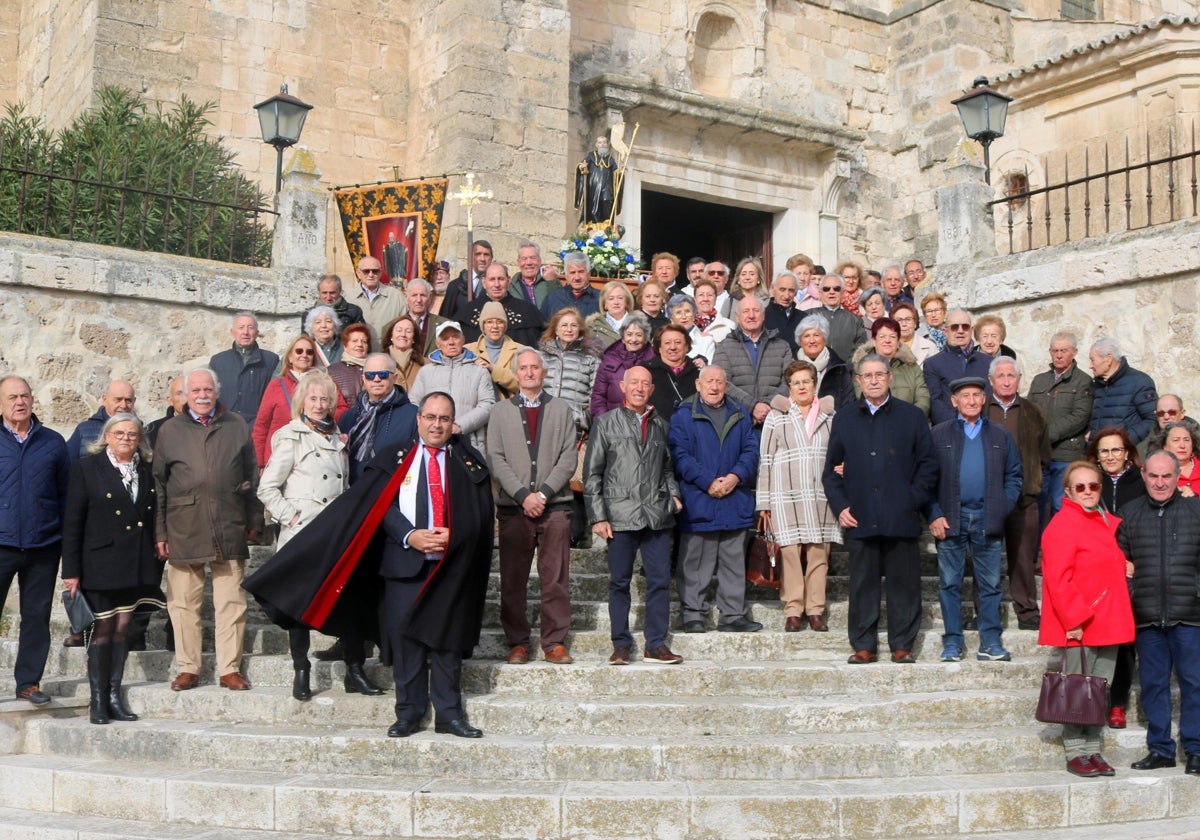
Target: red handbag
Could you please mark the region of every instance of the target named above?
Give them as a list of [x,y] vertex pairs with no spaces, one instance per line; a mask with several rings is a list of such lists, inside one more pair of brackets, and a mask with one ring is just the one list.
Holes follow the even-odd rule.
[[779,547],[771,533],[764,528],[765,522],[760,517],[759,526],[751,542],[746,560],[746,580],[753,585],[777,589],[781,588],[781,567]]

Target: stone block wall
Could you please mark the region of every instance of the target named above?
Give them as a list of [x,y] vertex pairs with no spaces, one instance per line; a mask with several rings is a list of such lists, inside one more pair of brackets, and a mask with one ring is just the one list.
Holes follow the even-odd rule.
[[0,310],[0,374],[16,373],[30,379],[35,398],[35,411],[41,421],[65,434],[94,411],[109,380],[124,377],[134,383],[138,413],[147,420],[162,415],[169,381],[184,369],[231,345],[230,328],[234,313],[247,309],[258,315],[264,348],[279,350],[299,333],[299,313],[311,303],[312,283],[294,284],[272,270],[14,234],[0,234],[0,292],[6,302]]
[[1132,365],[1152,375],[1160,392],[1178,392],[1189,406],[1200,400],[1200,384],[1193,373],[1200,368],[1200,229],[1196,222],[1182,222],[1139,231],[1067,244],[1015,255],[940,265],[933,287],[941,291],[952,305],[966,305],[976,316],[991,312],[1005,318],[1008,345],[1016,351],[1025,368],[1023,387],[1049,364],[1048,347],[1051,336],[1062,329],[1076,333],[1081,348],[1077,361],[1087,371],[1087,350],[1100,337],[1115,338]]

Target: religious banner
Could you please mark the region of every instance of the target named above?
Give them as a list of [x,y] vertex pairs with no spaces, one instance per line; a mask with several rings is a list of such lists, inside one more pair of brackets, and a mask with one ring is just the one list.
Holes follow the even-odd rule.
[[422,180],[386,183],[369,186],[335,189],[335,197],[341,217],[347,248],[354,265],[364,256],[375,256],[383,266],[383,282],[400,284],[413,277],[431,278],[436,260],[448,181],[445,177]]

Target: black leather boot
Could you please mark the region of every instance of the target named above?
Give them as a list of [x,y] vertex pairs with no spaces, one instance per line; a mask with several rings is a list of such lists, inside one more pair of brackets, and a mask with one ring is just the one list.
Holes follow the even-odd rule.
[[370,696],[378,696],[384,694],[384,691],[371,683],[365,673],[362,663],[346,663],[346,674],[344,680],[344,686],[346,693],[358,693]]
[[310,667],[294,668],[294,677],[292,691],[292,696],[299,701],[306,701],[310,700],[312,695],[310,684]]
[[88,649],[88,675],[90,695],[89,706],[89,719],[92,724],[106,724],[110,722],[107,698],[109,689],[111,644],[92,644]]
[[128,653],[126,642],[114,642],[108,646],[111,650],[110,659],[110,672],[108,698],[108,714],[111,719],[126,722],[137,721],[139,717],[124,706],[121,696],[121,691],[124,671]]

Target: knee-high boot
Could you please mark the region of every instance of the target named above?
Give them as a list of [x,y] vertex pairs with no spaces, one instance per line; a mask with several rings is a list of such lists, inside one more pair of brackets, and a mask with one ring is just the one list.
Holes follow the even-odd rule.
[[89,719],[92,724],[108,724],[110,720],[108,709],[107,697],[109,690],[111,644],[91,644],[88,649],[88,675],[90,695],[89,708]]
[[109,678],[108,705],[108,713],[111,718],[120,721],[138,721],[138,716],[130,711],[124,706],[121,696],[123,678],[128,652],[126,642],[114,642],[110,645],[111,651]]

